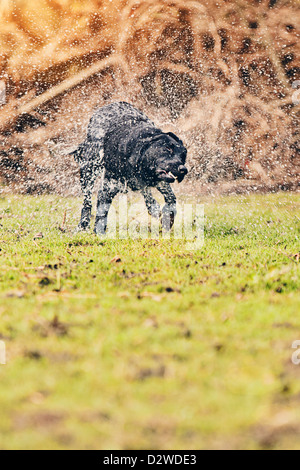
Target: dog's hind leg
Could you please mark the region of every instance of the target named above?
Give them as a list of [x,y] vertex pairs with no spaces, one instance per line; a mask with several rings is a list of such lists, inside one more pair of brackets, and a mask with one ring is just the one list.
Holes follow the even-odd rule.
[[81,213],[81,218],[79,226],[79,230],[88,230],[90,226],[92,210],[92,195],[95,183],[97,176],[94,171],[94,167],[93,162],[91,162],[84,166],[80,170],[80,178],[82,190],[84,197],[83,207]]
[[143,197],[144,197],[147,209],[149,214],[154,217],[158,219],[160,219],[161,215],[161,210],[160,206],[156,200],[153,196],[150,188],[146,187],[142,192]]
[[166,204],[162,211],[162,226],[164,230],[170,231],[174,225],[175,219],[177,212],[176,206],[177,202],[176,197],[169,183],[162,182],[158,184],[157,188],[164,197]]
[[117,180],[111,179],[105,176],[103,182],[102,189],[99,191],[97,203],[97,211],[94,232],[98,235],[105,235],[107,229],[108,215],[110,208],[114,198],[120,191],[120,185]]
[[103,152],[101,143],[94,145],[87,145],[81,147],[80,154],[77,160],[80,165],[80,179],[82,191],[84,196],[84,200],[79,227],[80,230],[87,230],[90,226],[92,210],[92,195],[96,180],[103,168],[102,164],[103,156],[101,155]]

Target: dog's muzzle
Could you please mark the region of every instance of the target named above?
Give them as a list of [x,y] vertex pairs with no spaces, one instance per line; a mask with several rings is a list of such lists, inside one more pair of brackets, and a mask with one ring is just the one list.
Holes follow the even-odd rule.
[[187,168],[185,166],[181,165],[182,166],[179,166],[177,170],[175,170],[171,171],[162,169],[158,169],[156,173],[159,180],[170,183],[175,183],[173,182],[177,181],[181,183],[188,172]]

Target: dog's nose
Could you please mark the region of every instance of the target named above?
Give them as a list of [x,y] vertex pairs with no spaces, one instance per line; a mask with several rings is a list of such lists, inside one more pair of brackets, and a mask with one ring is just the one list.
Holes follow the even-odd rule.
[[186,167],[182,165],[182,166],[179,167],[178,170],[182,175],[186,175],[188,172],[187,168]]

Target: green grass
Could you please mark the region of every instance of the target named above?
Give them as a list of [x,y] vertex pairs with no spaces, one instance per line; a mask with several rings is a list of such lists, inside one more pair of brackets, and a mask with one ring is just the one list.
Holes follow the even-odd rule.
[[[187,251],[181,240],[101,240],[90,234],[73,234],[80,208],[80,200],[54,197],[8,197],[0,200],[0,337],[7,345],[7,364],[0,366],[0,449],[220,449],[300,448],[300,368],[291,363],[292,342],[300,339],[300,257],[300,194],[285,194],[204,200],[206,217],[204,247],[197,251]],[[65,232],[59,230],[66,212]],[[110,262],[118,255],[122,262]]]

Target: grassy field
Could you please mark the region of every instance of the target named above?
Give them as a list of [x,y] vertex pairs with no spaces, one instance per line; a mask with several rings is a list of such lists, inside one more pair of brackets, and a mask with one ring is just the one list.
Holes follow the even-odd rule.
[[300,368],[291,363],[292,343],[300,338],[300,262],[300,195],[285,193],[279,195],[223,198],[204,201],[206,217],[205,244],[199,251],[184,250],[182,240],[101,240],[90,234],[73,234],[79,214],[80,200],[54,197],[8,197],[0,199],[0,337],[7,346],[7,365],[0,365],[0,449],[181,449],[300,448]]

